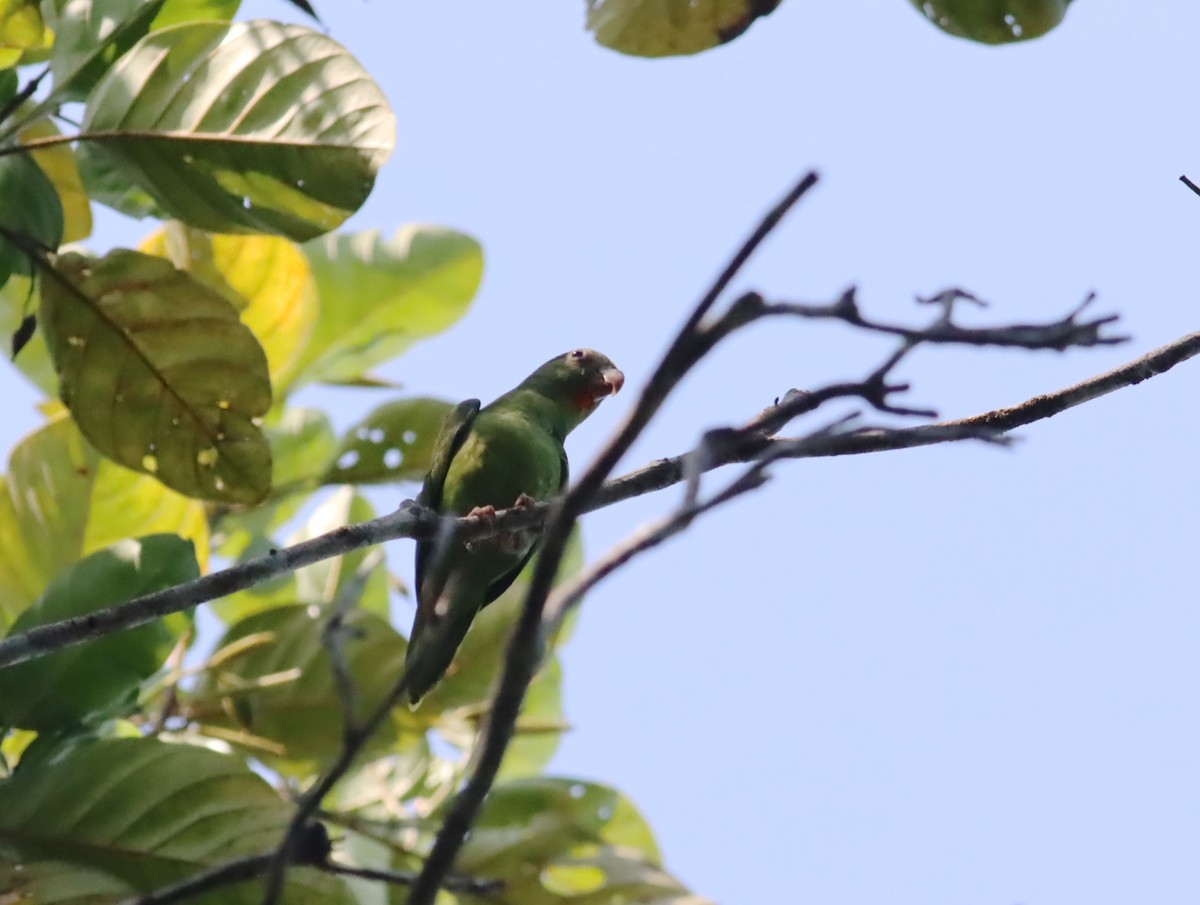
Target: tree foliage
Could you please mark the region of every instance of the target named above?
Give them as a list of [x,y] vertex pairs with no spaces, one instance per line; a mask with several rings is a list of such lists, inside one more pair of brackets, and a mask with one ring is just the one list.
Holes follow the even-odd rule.
[[[234,566],[376,516],[357,486],[423,476],[447,401],[403,396],[376,407],[340,437],[324,413],[294,404],[293,392],[308,384],[377,385],[372,370],[459,320],[480,285],[484,257],[476,239],[444,226],[406,225],[390,236],[337,230],[366,199],[394,144],[396,122],[381,89],[348,50],[312,26],[261,20],[233,22],[239,3],[222,0],[0,0],[0,327],[14,337],[15,364],[46,396],[46,422],[14,448],[0,483],[0,633],[8,636],[173,587],[214,570],[214,557]],[[287,902],[405,902],[404,872],[420,867],[470,767],[530,580],[526,575],[480,616],[447,678],[415,711],[386,708],[405,659],[406,641],[388,619],[396,584],[378,553],[356,548],[223,597],[208,609],[221,624],[215,644],[200,647],[190,611],[0,668],[0,892],[31,901],[113,902],[225,870],[223,879],[195,889],[194,900],[258,902],[264,862],[295,822],[292,798],[345,755],[347,741],[382,706],[387,716],[319,807],[335,853],[301,853],[287,876]],[[633,803],[607,785],[543,775],[565,723],[556,650],[570,634],[560,614],[548,657],[529,688],[498,774],[444,887],[458,901],[583,904],[701,902],[665,871],[653,833]],[[587,26],[607,47],[646,56],[692,53],[733,40],[779,1],[587,0]],[[942,30],[990,43],[1034,37],[1061,21],[1066,2],[953,2],[915,4]],[[136,249],[63,249],[90,237],[93,204],[161,221]],[[582,568],[581,544],[573,533],[557,577],[568,583]],[[294,519],[316,490],[336,487],[298,528]]]

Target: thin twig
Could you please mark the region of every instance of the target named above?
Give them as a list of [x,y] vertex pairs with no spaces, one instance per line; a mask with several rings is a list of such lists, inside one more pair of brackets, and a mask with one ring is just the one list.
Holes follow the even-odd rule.
[[0,125],[34,94],[40,84],[52,69],[47,65],[43,70],[34,76],[0,108]]
[[178,883],[147,893],[121,900],[117,905],[167,905],[198,897],[203,894],[260,876],[273,856],[273,852],[245,857],[219,865],[196,874]]
[[917,328],[871,320],[861,314],[852,288],[833,304],[776,303],[764,305],[764,315],[839,320],[857,328],[896,336],[913,343],[929,343],[1047,349],[1061,351],[1069,348],[1119,344],[1129,341],[1127,336],[1103,336],[1101,330],[1118,319],[1118,315],[1107,315],[1081,322],[1076,319],[1095,299],[1095,293],[1089,293],[1078,307],[1060,320],[1047,324],[1018,324],[999,327],[969,328],[954,324],[950,319],[951,305],[957,300],[980,301],[970,294],[958,289],[945,290],[928,299],[920,298],[921,302],[943,305],[944,314],[926,328]]
[[[870,431],[846,433],[815,456],[826,457],[852,455],[918,447],[956,441],[962,436],[956,431],[963,427],[988,427],[999,434],[1049,418],[1076,406],[1159,375],[1200,354],[1200,332],[1186,335],[1118,367],[1061,390],[1033,397],[1017,405],[964,418],[884,432]],[[588,511],[602,508],[677,484],[683,479],[685,454],[658,460],[607,483],[588,504]],[[809,411],[808,393],[794,392],[761,413],[753,421],[763,427],[763,434],[760,440],[747,440],[741,448],[730,451],[711,467],[753,460],[774,441],[769,435],[797,414]]]
[[[89,639],[150,622],[156,619],[248,588],[306,566],[364,547],[399,538],[425,536],[435,530],[438,520],[436,514],[407,501],[396,511],[370,521],[344,526],[291,547],[276,549],[265,555],[175,586],[81,616],[32,628],[25,632],[0,640],[0,668]],[[464,527],[464,535],[470,537],[470,525]]]
[[[397,885],[411,885],[417,877],[416,871],[395,871],[352,866],[330,861],[322,868],[330,873],[384,882]],[[493,895],[503,890],[505,883],[498,880],[450,875],[443,879],[442,888],[452,892],[463,892],[475,895]]]

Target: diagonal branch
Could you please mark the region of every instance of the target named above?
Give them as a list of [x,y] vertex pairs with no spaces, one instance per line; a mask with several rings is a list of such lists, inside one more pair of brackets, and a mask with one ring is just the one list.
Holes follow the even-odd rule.
[[502,674],[487,721],[482,729],[475,769],[451,806],[409,898],[409,905],[432,905],[442,876],[448,873],[496,777],[534,671],[542,635],[543,610],[574,525],[614,467],[639,436],[674,387],[706,351],[695,339],[703,332],[702,320],[750,257],[793,206],[817,183],[817,175],[810,171],[765,216],[697,304],[665,354],[622,426],[573,488],[551,507],[543,542],[524,605],[507,647]]

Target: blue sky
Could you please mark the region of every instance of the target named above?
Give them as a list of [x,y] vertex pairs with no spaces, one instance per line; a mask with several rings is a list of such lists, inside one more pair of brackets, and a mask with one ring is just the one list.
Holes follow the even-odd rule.
[[[567,711],[575,726],[551,769],[612,783],[633,796],[656,829],[670,868],[701,893],[728,905],[769,901],[905,905],[1193,903],[1200,889],[1199,613],[1194,600],[1198,362],[1024,430],[1010,451],[972,445],[779,465],[771,482],[620,573],[590,595],[565,659]],[[330,31],[375,73],[398,112],[399,146],[352,229],[439,222],[477,235],[488,257],[483,290],[462,324],[403,357],[386,372],[414,392],[491,398],[552,354],[584,343],[605,351],[627,374],[626,390],[573,435],[568,449],[578,471],[617,422],[690,306],[759,216],[804,169],[818,168],[823,178],[738,281],[773,298],[824,301],[855,283],[868,313],[918,323],[928,316],[911,298],[959,285],[993,302],[973,323],[1055,319],[1096,289],[1098,311],[1122,313],[1128,346],[1066,353],[921,349],[897,374],[915,385],[910,400],[951,417],[985,411],[1068,385],[1198,328],[1200,201],[1176,180],[1184,172],[1200,180],[1200,126],[1195,108],[1200,5],[1077,0],[1060,30],[1022,47],[988,48],[953,39],[928,26],[905,0],[786,4],[729,47],[688,59],[643,62],[598,48],[582,30],[583,0],[552,5],[320,3]],[[690,448],[704,429],[744,420],[786,390],[865,375],[891,347],[841,326],[773,321],[744,331],[687,381],[620,470]],[[593,556],[677,502],[669,490],[588,516],[585,541]],[[33,396],[10,370],[4,448],[37,422]],[[381,397],[362,391],[317,391],[308,398],[351,422]],[[132,242],[149,227],[102,218],[94,247]],[[287,4],[250,2],[242,14],[291,16]],[[407,570],[411,545],[398,545],[395,561]]]

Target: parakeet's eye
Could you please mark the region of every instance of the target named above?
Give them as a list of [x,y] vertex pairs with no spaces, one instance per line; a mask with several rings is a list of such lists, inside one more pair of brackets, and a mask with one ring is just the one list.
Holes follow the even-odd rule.
[[577,349],[569,352],[569,357],[574,360],[579,360],[585,357],[585,351],[582,349]]

